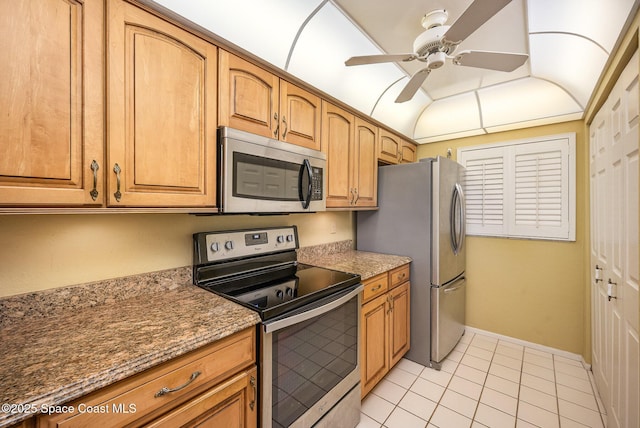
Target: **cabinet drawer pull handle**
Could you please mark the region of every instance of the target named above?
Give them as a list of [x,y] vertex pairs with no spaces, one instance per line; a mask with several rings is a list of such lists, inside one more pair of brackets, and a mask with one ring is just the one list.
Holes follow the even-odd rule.
[[117,202],[121,202],[120,201],[122,195],[120,191],[121,183],[121,178],[120,176],[121,170],[120,166],[116,163],[113,170],[115,173],[117,182],[116,191],[114,194],[115,198]]
[[254,376],[251,376],[250,379],[250,385],[252,386],[253,390],[254,393],[253,398],[249,405],[251,410],[254,410],[256,400],[257,396],[257,392],[256,379]]
[[282,118],[282,122],[284,125],[284,129],[282,137],[284,140],[286,137],[286,135],[288,131],[288,126],[286,121],[286,117],[284,115]]
[[278,138],[279,128],[280,124],[278,120],[278,114],[276,113],[274,113],[274,119],[276,122],[276,127],[274,131],[274,137],[277,138]]
[[382,287],[382,284],[377,284],[377,286],[371,288],[371,291],[374,292],[378,290]]
[[157,392],[154,397],[156,397],[157,398],[170,393],[178,391],[183,389],[192,383],[201,373],[200,371],[195,371],[191,376],[189,380],[184,384],[175,388],[169,389],[171,388],[165,387],[164,387]]
[[95,161],[97,160],[93,160],[90,167],[93,172],[93,188],[90,192],[90,195],[94,201],[97,199],[99,193],[97,190],[97,183],[98,177],[97,172],[99,169],[99,164]]

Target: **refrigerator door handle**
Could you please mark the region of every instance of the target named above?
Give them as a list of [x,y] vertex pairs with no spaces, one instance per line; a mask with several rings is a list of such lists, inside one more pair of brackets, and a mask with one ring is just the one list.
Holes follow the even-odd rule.
[[457,255],[462,249],[464,244],[465,232],[465,224],[466,220],[465,215],[465,201],[463,189],[459,183],[456,183],[453,192],[450,213],[450,219],[451,241],[454,252]]
[[[461,277],[450,285],[445,287],[444,288],[443,292],[446,294],[454,292],[459,289],[464,287],[465,285],[466,278],[465,277]],[[463,283],[461,284],[456,286],[452,286],[457,283]]]

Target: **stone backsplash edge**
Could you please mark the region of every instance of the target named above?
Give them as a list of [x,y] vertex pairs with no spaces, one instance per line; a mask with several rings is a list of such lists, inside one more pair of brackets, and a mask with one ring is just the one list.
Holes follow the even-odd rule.
[[[176,268],[96,281],[0,298],[0,329],[17,323],[56,315],[71,311],[105,304],[109,304],[146,294],[160,292],[192,284],[192,266],[187,266]],[[353,240],[347,240],[298,248],[298,256],[300,260],[309,261],[321,256],[353,250]]]

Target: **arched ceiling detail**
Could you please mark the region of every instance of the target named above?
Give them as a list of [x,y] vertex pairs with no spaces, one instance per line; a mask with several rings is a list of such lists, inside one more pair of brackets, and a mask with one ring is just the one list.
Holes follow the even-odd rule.
[[435,9],[446,9],[449,14],[448,24],[454,22],[473,0],[399,0],[377,3],[374,9],[369,0],[233,0],[153,0],[157,3],[347,104],[421,143],[581,118],[610,55],[630,18],[636,13],[640,0],[514,0],[461,43],[457,51],[466,49],[489,50],[529,54],[529,60],[521,67],[510,73],[455,66],[450,63],[431,73],[419,91],[410,101],[400,104],[393,102],[412,74],[425,65],[416,61],[346,67],[344,62],[348,57],[384,53],[411,53],[413,39],[424,30],[418,24],[423,14]]

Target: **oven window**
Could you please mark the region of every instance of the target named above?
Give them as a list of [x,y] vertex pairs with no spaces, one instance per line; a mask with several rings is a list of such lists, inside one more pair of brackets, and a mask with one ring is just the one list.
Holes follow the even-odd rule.
[[357,339],[358,333],[358,301],[356,296],[343,305],[316,318],[286,328],[273,333],[273,369],[272,412],[273,426],[288,426],[302,415],[357,367],[358,349]]
[[233,196],[238,197],[267,200],[292,201],[300,201],[298,181],[302,165],[275,159],[267,158],[238,152],[233,152]]

